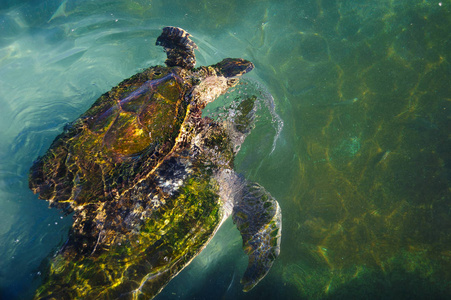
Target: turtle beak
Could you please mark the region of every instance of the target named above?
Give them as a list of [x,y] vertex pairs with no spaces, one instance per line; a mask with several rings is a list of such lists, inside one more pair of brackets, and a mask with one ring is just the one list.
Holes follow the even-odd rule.
[[214,67],[225,77],[229,78],[232,77],[238,77],[244,74],[253,70],[254,66],[252,62],[243,59],[237,58],[226,58],[217,64],[212,67]]

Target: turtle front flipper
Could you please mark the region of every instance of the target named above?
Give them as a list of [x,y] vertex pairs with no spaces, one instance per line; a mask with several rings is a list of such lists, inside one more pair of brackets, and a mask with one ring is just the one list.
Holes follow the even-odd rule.
[[241,281],[243,285],[243,291],[247,292],[253,288],[268,272],[277,256],[280,252],[281,228],[282,228],[281,211],[277,201],[261,186],[255,183],[246,183],[242,191],[242,197],[235,203],[232,214],[233,221],[237,226],[242,236],[243,242],[243,249],[249,257],[249,263]]
[[163,46],[165,51],[167,54],[167,59],[165,62],[168,67],[178,66],[183,68],[190,69],[194,67],[196,62],[194,50],[198,48],[196,44],[189,38],[190,34],[183,29],[175,27],[164,27],[161,35],[157,38],[156,45]]

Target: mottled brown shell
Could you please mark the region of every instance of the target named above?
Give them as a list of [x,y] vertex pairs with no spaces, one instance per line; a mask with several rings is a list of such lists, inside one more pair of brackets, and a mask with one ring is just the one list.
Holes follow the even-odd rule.
[[66,127],[63,133],[55,139],[48,152],[37,160],[32,168],[30,176],[30,188],[42,198],[50,200],[53,205],[65,207],[68,202],[72,206],[81,205],[113,196],[148,175],[164,158],[172,149],[187,111],[187,104],[184,97],[187,90],[191,87],[189,83],[181,80],[179,68],[153,67],[126,80],[98,99],[88,111]]

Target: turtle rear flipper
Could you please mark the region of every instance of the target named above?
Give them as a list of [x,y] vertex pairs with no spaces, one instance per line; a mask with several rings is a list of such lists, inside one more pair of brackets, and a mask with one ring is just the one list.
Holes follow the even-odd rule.
[[194,50],[198,48],[196,44],[189,38],[190,34],[184,30],[180,28],[174,27],[164,27],[161,35],[157,38],[156,45],[162,46],[167,54],[167,59],[165,62],[168,67],[178,66],[184,68],[189,69],[193,68],[196,62]]
[[255,183],[247,183],[242,192],[242,198],[235,203],[232,215],[233,221],[237,226],[242,236],[243,242],[243,249],[249,257],[249,263],[241,281],[243,285],[243,291],[247,292],[253,288],[268,272],[280,251],[281,227],[281,210],[276,200],[262,187]]

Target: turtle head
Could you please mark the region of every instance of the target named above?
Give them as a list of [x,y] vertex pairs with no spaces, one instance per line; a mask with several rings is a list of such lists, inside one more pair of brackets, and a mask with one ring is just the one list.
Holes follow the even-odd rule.
[[216,74],[208,74],[207,77],[202,78],[193,90],[191,94],[193,98],[199,104],[202,109],[209,103],[213,101],[222,94],[223,94],[231,87],[238,83],[238,77],[252,70],[254,66],[252,63],[246,60],[237,58],[226,58],[220,62],[207,68],[199,68],[204,71],[213,68],[216,72]]
[[225,77],[228,78],[234,77],[238,77],[244,74],[253,70],[254,66],[252,62],[243,59],[237,58],[226,58],[217,64],[212,66],[217,70],[218,74],[219,73]]

